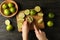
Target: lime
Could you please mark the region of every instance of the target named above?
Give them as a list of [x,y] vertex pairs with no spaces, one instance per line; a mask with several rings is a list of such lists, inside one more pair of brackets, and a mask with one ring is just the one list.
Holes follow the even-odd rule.
[[25,14],[23,12],[19,12],[19,16],[18,14],[19,18],[23,19],[25,16]]
[[10,16],[10,10],[6,9],[4,10],[4,14],[8,16],[9,14]]
[[22,23],[24,22],[24,19],[23,18],[19,18],[18,21]]
[[8,5],[7,4],[3,4],[2,7],[4,9],[8,8]]
[[38,23],[42,23],[43,19],[42,18],[38,20]]
[[50,18],[54,18],[55,15],[53,13],[49,13],[48,16]]
[[24,15],[29,15],[30,11],[29,9],[26,9],[24,13],[26,14]]
[[7,25],[6,29],[7,31],[11,31],[13,29],[12,25]]
[[40,13],[39,11],[38,16],[43,16],[44,15],[41,11]]
[[10,8],[14,6],[14,4],[12,3],[8,3],[8,7],[10,7]]
[[7,19],[6,21],[5,19],[5,24],[8,25],[10,25],[10,21]]
[[14,13],[16,11],[15,7],[11,7],[10,9],[11,13]]
[[41,10],[40,6],[37,6],[33,9],[37,12],[39,12]]
[[31,23],[33,22],[33,17],[29,16],[28,15],[27,20],[30,24]]
[[32,9],[31,11],[30,9],[30,15],[35,15],[36,13],[36,11]]
[[47,24],[47,26],[52,27],[54,23],[52,21],[48,21]]

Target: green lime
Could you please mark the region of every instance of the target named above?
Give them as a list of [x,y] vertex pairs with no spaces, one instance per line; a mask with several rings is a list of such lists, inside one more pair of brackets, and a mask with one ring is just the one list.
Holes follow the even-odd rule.
[[34,10],[30,10],[30,15],[35,15],[36,13],[36,11]]
[[11,7],[10,9],[11,13],[14,13],[16,11],[15,7]]
[[8,8],[8,5],[7,4],[3,4],[2,7],[4,9]]
[[47,26],[51,27],[55,24],[51,21],[48,21],[47,24]]
[[54,18],[55,15],[53,13],[49,13],[48,16],[50,18]]
[[10,10],[6,9],[4,10],[4,14],[8,16],[9,14],[10,16]]
[[11,31],[13,29],[12,25],[7,25],[6,29],[7,31]]
[[14,6],[14,4],[12,3],[8,3],[8,7],[10,7],[10,8]]

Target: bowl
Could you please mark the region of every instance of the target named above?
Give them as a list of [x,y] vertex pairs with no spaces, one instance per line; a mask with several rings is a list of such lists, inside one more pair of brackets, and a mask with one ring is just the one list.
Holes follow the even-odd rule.
[[[11,1],[7,2],[8,1],[3,1],[0,6],[0,12],[2,15],[3,16],[8,18],[12,17],[17,14],[18,10],[18,6],[16,2],[15,1]],[[14,4],[16,9],[16,11],[10,15],[8,15],[8,16],[4,14],[2,7],[2,6],[4,3],[8,4],[9,2]]]

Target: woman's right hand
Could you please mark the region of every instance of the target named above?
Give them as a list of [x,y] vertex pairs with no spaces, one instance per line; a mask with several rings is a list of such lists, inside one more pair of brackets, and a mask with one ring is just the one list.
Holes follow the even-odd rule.
[[45,34],[45,33],[40,30],[37,29],[35,25],[34,24],[34,28],[36,36],[38,39],[39,40],[48,40]]

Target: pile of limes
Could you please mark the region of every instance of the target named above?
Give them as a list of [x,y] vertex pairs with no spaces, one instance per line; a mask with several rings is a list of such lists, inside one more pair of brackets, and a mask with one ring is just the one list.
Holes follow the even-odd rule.
[[3,12],[6,16],[10,15],[16,11],[15,5],[12,3],[7,3],[9,4],[4,3],[2,6]]

